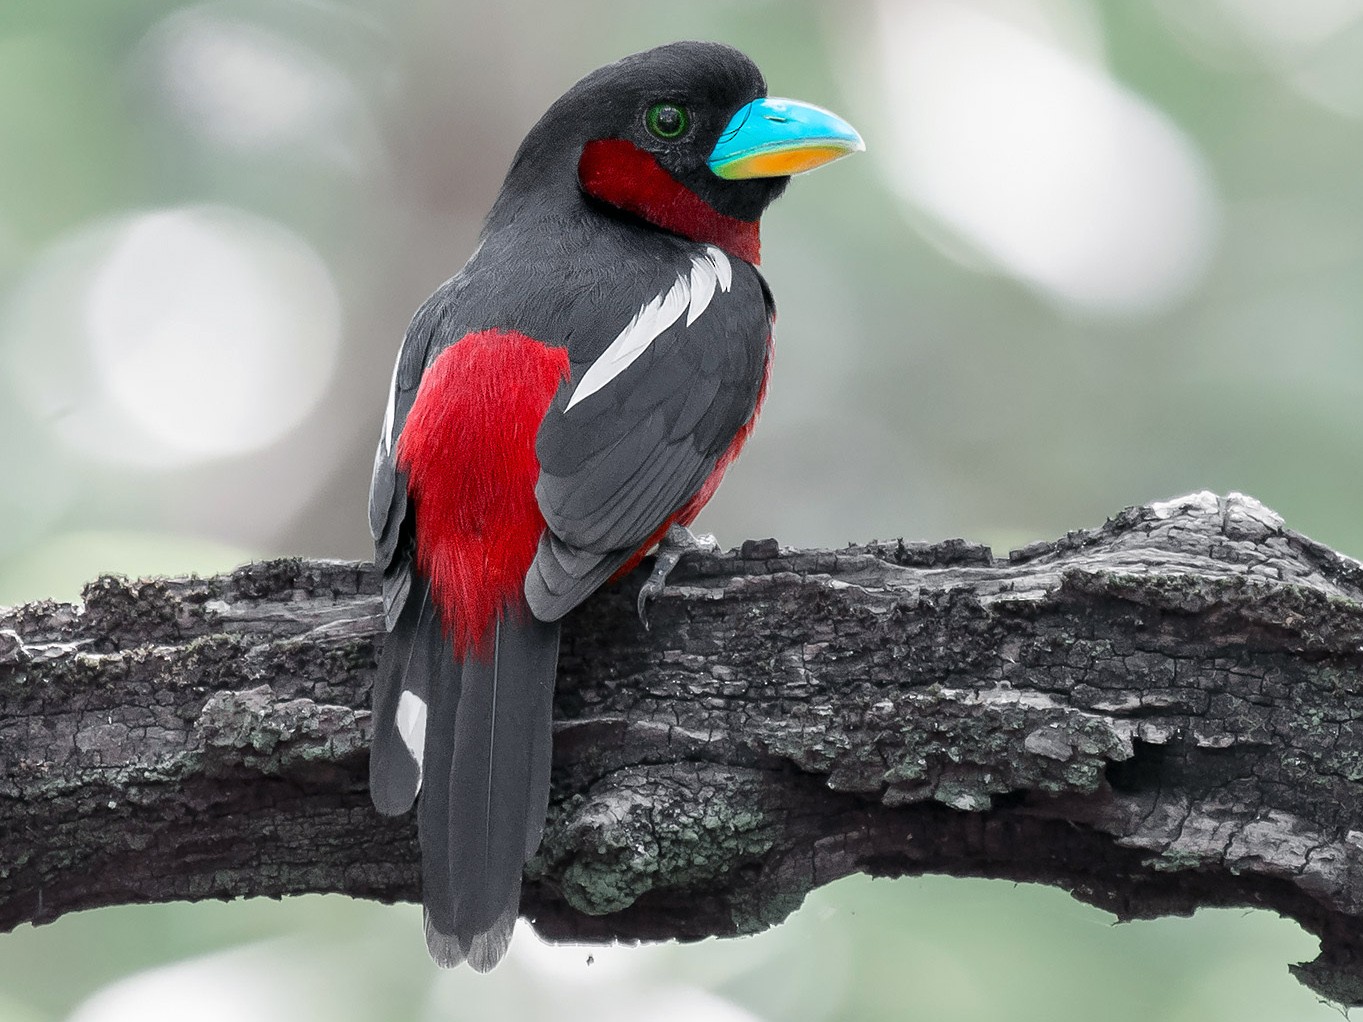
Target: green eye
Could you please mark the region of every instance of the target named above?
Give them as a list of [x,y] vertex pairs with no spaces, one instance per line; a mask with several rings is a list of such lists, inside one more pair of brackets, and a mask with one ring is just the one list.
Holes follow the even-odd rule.
[[689,127],[689,118],[685,108],[671,103],[658,103],[649,108],[646,115],[646,126],[651,133],[660,139],[671,140],[680,137]]

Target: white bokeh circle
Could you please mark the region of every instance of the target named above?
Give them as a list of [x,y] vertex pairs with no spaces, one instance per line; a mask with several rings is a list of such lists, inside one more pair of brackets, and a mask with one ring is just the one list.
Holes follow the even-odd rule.
[[1195,288],[1207,268],[1217,233],[1220,205],[1209,170],[1192,140],[1148,101],[1113,80],[1099,60],[1073,52],[1045,34],[997,17],[984,0],[921,0],[910,5],[884,0],[876,5],[880,71],[874,87],[885,108],[883,135],[867,141],[894,190],[916,213],[926,213],[947,236],[945,249],[953,255],[963,249],[1067,306],[1098,314],[1157,313],[1177,302]]
[[335,370],[341,331],[340,305],[333,279],[324,262],[306,242],[277,222],[240,209],[217,206],[191,206],[138,213],[86,226],[51,247],[21,286],[6,331],[20,392],[60,439],[89,458],[150,468],[173,468],[259,449],[281,439],[316,408]]
[[331,376],[339,337],[339,305],[329,272],[310,247],[275,223],[235,210],[199,208],[150,213],[133,219],[119,232],[86,297],[86,322],[93,360],[106,393],[133,421],[165,444],[196,455],[225,455],[257,448],[281,437],[315,406]]

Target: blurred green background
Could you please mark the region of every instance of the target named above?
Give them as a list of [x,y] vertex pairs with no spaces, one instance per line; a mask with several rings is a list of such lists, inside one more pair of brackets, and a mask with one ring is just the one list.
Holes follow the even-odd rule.
[[[214,571],[271,554],[366,558],[365,489],[392,360],[410,312],[465,260],[517,142],[544,107],[583,73],[622,54],[684,36],[738,44],[763,66],[773,91],[836,108],[863,131],[869,152],[799,181],[765,218],[764,269],[780,303],[777,368],[761,429],[701,522],[727,544],[762,535],[809,546],[888,537],[977,539],[1005,548],[1095,523],[1124,506],[1202,488],[1251,492],[1308,534],[1356,557],[1363,547],[1363,0],[879,0],[485,5],[464,0],[3,0],[0,20],[0,603],[76,595],[94,574]],[[99,910],[0,937],[0,1020],[335,1019],[833,1020],[838,1019],[1337,1019],[1287,974],[1285,963],[1314,956],[1314,940],[1266,913],[1226,912],[1123,926],[1055,891],[986,882],[849,879],[817,893],[787,925],[749,940],[639,949],[546,948],[525,934],[491,977],[436,973],[423,954],[418,911],[323,899]]]

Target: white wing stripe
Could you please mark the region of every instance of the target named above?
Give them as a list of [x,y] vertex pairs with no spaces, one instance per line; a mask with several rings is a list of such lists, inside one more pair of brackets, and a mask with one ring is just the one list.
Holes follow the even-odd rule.
[[418,768],[418,789],[420,785],[423,764],[427,709],[426,704],[412,692],[406,690],[401,693],[396,714],[396,726]]
[[391,454],[392,450],[397,382],[399,369],[402,361],[402,350],[400,349],[394,365],[386,409],[383,422],[381,441],[385,454]]
[[607,348],[582,375],[566,407],[565,412],[606,385],[640,357],[658,337],[677,322],[683,312],[687,312],[686,327],[691,326],[712,302],[716,287],[727,293],[732,287],[732,268],[725,254],[715,246],[707,246],[703,252],[693,257],[689,274],[680,276],[665,294],[660,294],[645,304]]
[[727,258],[721,250],[713,246],[707,246],[707,252],[710,256],[718,281],[720,289],[727,293],[732,288],[732,268]]
[[690,327],[709,305],[718,282],[718,276],[712,263],[707,259],[693,260],[690,276],[691,299],[685,326]]

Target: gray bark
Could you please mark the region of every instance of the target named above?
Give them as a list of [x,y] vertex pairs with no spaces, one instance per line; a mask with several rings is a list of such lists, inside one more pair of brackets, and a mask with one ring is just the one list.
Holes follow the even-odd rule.
[[[682,939],[754,932],[783,920],[812,888],[853,872],[1001,877],[1056,885],[1125,919],[1187,913],[1203,905],[1276,909],[1321,938],[1321,956],[1294,971],[1319,992],[1348,1005],[1363,1001],[1363,566],[1285,528],[1279,517],[1248,497],[1202,494],[1125,511],[1103,526],[996,558],[980,545],[876,543],[834,551],[793,551],[762,540],[725,555],[688,557],[642,631],[632,605],[639,575],[597,596],[566,622],[556,704],[554,798],[543,847],[528,868],[522,911],[545,936],[591,940]],[[0,931],[82,908],[121,903],[331,891],[388,901],[417,897],[417,852],[412,821],[380,818],[369,807],[365,783],[368,685],[382,633],[376,587],[366,564],[290,561],[249,565],[221,578],[93,582],[80,606],[40,603],[0,613]]]

